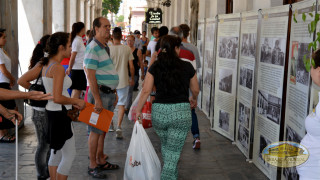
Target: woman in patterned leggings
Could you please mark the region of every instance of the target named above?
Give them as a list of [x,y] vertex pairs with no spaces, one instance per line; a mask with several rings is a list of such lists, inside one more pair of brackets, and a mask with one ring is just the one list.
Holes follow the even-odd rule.
[[[180,158],[181,151],[185,142],[186,137],[191,125],[191,113],[190,108],[196,108],[197,98],[199,92],[199,88],[195,71],[191,63],[180,60],[179,56],[181,40],[179,38],[172,36],[164,36],[160,42],[160,48],[158,52],[158,59],[148,70],[137,108],[137,118],[142,118],[141,110],[152,90],[154,85],[156,87],[157,91],[155,95],[155,99],[152,106],[152,120],[153,126],[161,141],[161,149],[164,165],[161,174],[161,179],[164,180],[178,179],[178,174],[177,165]],[[191,90],[192,95],[189,99],[189,89]]]

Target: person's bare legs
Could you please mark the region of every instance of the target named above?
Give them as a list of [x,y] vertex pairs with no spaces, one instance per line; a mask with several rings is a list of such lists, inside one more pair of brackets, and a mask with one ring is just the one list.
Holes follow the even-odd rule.
[[56,177],[57,173],[57,170],[58,166],[48,166],[50,178],[50,180],[55,180],[57,176]]
[[100,135],[91,131],[89,137],[88,143],[89,149],[89,154],[90,162],[89,166],[90,168],[94,168],[98,166],[96,162],[97,151],[98,143]]
[[81,90],[79,90],[73,89],[72,92],[71,96],[72,98],[76,98],[79,99],[81,94]]
[[122,129],[121,128],[121,126],[124,115],[125,110],[124,105],[118,105],[118,125],[117,123],[118,128]]
[[67,180],[68,178],[68,176],[57,173],[56,179],[59,180]]
[[97,149],[96,158],[96,163],[100,165],[105,163],[106,162],[105,160],[105,156],[103,152],[104,146],[105,133],[101,134],[103,135],[99,135],[98,145]]

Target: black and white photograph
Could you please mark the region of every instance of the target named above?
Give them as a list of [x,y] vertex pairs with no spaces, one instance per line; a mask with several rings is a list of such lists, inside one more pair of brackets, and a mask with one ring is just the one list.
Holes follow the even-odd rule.
[[[294,130],[289,126],[287,124],[286,129],[286,136],[285,140],[288,141],[292,141],[298,143],[300,143],[302,139],[302,137]],[[296,167],[291,167],[289,168],[284,168],[283,170],[283,174],[286,178],[288,180],[298,180],[299,178],[298,171],[297,173]]]
[[201,84],[202,78],[202,74],[201,70],[203,69],[198,69],[197,72],[197,76],[200,90],[201,93],[202,91],[202,84],[201,86],[202,82]]
[[260,61],[266,63],[282,66],[284,66],[285,57],[286,43],[286,39],[280,38],[270,38],[264,37],[266,38],[261,38],[261,48]]
[[249,34],[242,34],[241,52],[241,55],[244,56],[252,58],[255,58],[256,56],[256,40],[257,34],[255,33],[251,33]]
[[268,164],[270,163],[265,162],[263,158],[262,157],[262,153],[264,148],[270,144],[271,144],[271,141],[266,138],[262,135],[260,135],[260,141],[259,158],[261,163],[262,163],[267,167],[271,166]]
[[268,102],[268,94],[263,91],[259,90],[258,91],[258,95],[257,108],[257,112],[267,118]]
[[238,135],[238,139],[241,144],[246,150],[247,151],[248,151],[249,141],[249,132],[245,127],[240,124],[239,123]]
[[283,175],[284,175],[286,180],[299,180],[299,175],[297,171],[296,167],[291,167],[289,168],[283,168]]
[[240,67],[240,80],[239,84],[244,87],[246,87],[250,89],[252,89],[253,72],[253,70],[243,67]]
[[233,59],[237,59],[238,53],[238,37],[219,37],[219,57],[222,58]]
[[300,143],[302,139],[302,137],[295,131],[289,126],[286,126],[286,141],[292,141],[298,143]]
[[203,45],[201,40],[199,43],[199,54],[201,58],[203,55],[202,51],[203,53]]
[[212,64],[213,60],[213,52],[209,50],[205,50],[205,56],[204,67],[211,69],[213,66]]
[[281,108],[282,100],[282,99],[277,97],[270,94],[268,94],[268,105],[267,118],[278,124],[280,123]]
[[201,30],[202,32],[201,28],[198,28],[197,36],[197,40],[200,41],[201,39]]
[[239,101],[238,117],[239,124],[241,124],[247,128],[249,129],[249,124],[250,112],[250,108],[247,107],[240,102]]
[[230,117],[229,113],[224,111],[225,110],[220,110],[219,113],[219,127],[227,132],[229,131],[229,117]]
[[219,72],[219,90],[230,93],[232,93],[232,76],[233,71],[230,69],[220,69]]
[[258,90],[258,96],[257,109],[258,113],[262,115],[272,121],[278,124],[280,123],[281,107],[282,103],[282,99],[277,97],[270,94],[268,94],[261,90]]
[[[210,71],[206,71],[205,73],[204,82],[203,82],[205,86],[208,86],[210,88],[211,87],[212,77],[212,72]],[[208,90],[210,91],[210,89]]]
[[210,101],[211,103],[210,99],[210,95],[209,95],[206,100],[205,107],[206,105],[205,109],[206,107],[205,111],[209,113],[210,113],[210,103],[211,105]]
[[214,24],[207,24],[206,29],[206,41],[210,42],[214,42],[215,27]]
[[296,72],[296,82],[300,83],[306,86],[308,86],[309,82],[309,73],[306,69],[303,60],[303,56],[307,54],[307,58],[311,57],[310,56],[310,52],[308,50],[308,43],[299,43],[298,56]]

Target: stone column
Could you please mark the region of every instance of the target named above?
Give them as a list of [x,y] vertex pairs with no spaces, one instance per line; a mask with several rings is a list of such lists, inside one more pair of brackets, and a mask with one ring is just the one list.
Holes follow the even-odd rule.
[[65,31],[65,5],[64,0],[52,0],[52,4],[55,4],[52,7],[52,33],[61,31]]
[[74,9],[76,12],[76,22],[82,21],[80,19],[81,14],[80,16],[81,13],[81,10],[80,5],[81,7],[80,3],[81,5],[81,0],[76,0],[76,7]]
[[67,1],[63,1],[65,2],[64,5],[64,13],[65,11],[64,15],[65,13],[64,17],[65,21],[64,20],[65,24],[65,30],[66,32],[70,32],[71,31],[70,22],[70,2],[69,0]]
[[90,2],[91,1],[87,0],[85,2],[85,21],[86,27],[87,29],[91,29],[92,21],[90,19]]
[[85,22],[85,0],[80,0],[80,17],[79,21],[83,22],[84,24]]
[[69,31],[70,33],[72,29],[72,25],[76,22],[77,22],[77,11],[78,13],[77,2],[79,0],[70,0],[70,12],[69,10],[70,14],[70,25],[69,23],[70,31]]
[[44,0],[43,3],[43,34],[52,34],[52,0]]

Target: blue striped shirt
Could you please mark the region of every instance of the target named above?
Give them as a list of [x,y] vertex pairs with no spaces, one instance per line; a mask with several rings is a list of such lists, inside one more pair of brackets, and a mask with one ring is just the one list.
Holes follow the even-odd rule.
[[106,49],[96,42],[97,40],[93,39],[90,43],[86,48],[85,56],[84,60],[84,64],[87,69],[91,69],[96,70],[96,77],[98,85],[105,85],[113,89],[115,89],[118,85],[119,81],[119,77],[117,72],[114,67],[113,62],[107,52]]

